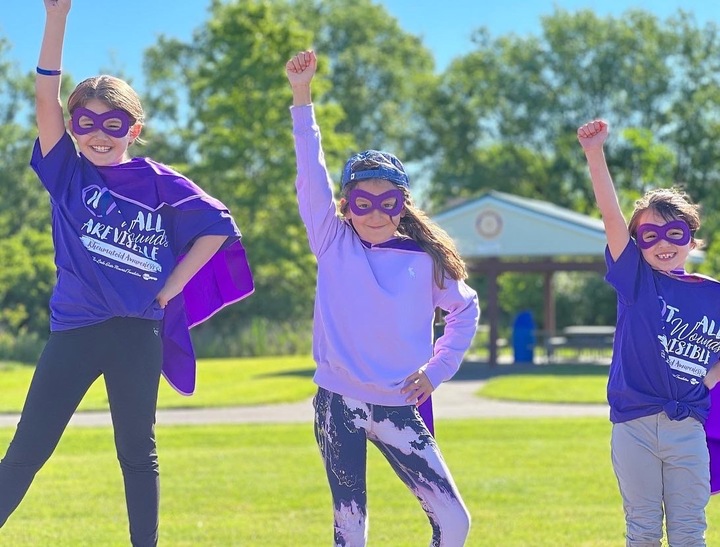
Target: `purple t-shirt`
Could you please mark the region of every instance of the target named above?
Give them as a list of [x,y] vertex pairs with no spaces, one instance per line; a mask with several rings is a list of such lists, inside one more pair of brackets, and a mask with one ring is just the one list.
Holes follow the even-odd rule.
[[[131,317],[163,321],[164,374],[173,387],[185,395],[193,392],[195,381],[195,360],[188,329],[209,317],[220,308],[253,292],[252,279],[240,241],[240,233],[227,208],[179,173],[148,158],[139,158],[114,166],[97,166],[78,153],[67,132],[44,158],[36,141],[30,163],[50,195],[57,280],[50,302],[52,332],[95,324],[113,317]],[[162,311],[155,299],[173,269],[197,238],[206,235],[228,235],[222,248]]]
[[691,416],[703,423],[707,420],[710,404],[709,391],[703,383],[704,375],[720,358],[720,282],[701,276],[687,276],[681,280],[653,270],[643,258],[632,238],[618,260],[614,262],[606,249],[607,274],[606,279],[617,292],[617,325],[608,384],[608,398],[611,422],[619,423],[665,411],[671,419],[680,420]]

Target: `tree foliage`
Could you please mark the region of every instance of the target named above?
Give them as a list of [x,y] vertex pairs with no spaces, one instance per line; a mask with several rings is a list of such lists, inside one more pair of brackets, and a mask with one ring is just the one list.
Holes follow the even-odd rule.
[[611,122],[613,135],[608,145],[608,157],[619,191],[634,196],[652,186],[684,184],[695,199],[706,200],[717,177],[718,137],[717,109],[720,98],[718,75],[718,28],[712,24],[700,30],[689,15],[682,12],[665,21],[643,11],[627,11],[623,16],[602,18],[587,10],[572,13],[559,9],[543,19],[541,36],[504,36],[494,39],[482,28],[475,35],[475,50],[455,61],[443,75],[425,110],[434,140],[438,166],[431,183],[433,200],[439,207],[448,196],[464,198],[490,188],[507,189],[524,196],[545,199],[582,212],[594,211],[594,200],[581,153],[574,135],[578,125],[599,116]]
[[[682,185],[704,208],[704,227],[699,235],[708,242],[708,258],[701,268],[712,276],[720,274],[720,240],[714,235],[720,227],[720,164],[720,33],[714,23],[699,27],[691,15],[680,11],[666,21],[636,9],[617,17],[600,17],[588,10],[574,12],[558,9],[542,19],[540,34],[492,36],[486,28],[476,29],[472,50],[454,60],[443,72],[435,74],[432,55],[417,37],[403,30],[382,6],[371,0],[210,0],[206,20],[200,22],[188,43],[162,36],[145,53],[146,146],[131,151],[173,165],[229,206],[241,229],[258,287],[255,296],[225,310],[222,325],[237,325],[240,319],[294,319],[311,317],[316,268],[297,211],[294,186],[295,164],[289,111],[291,96],[284,73],[284,62],[297,51],[312,48],[319,54],[320,68],[313,92],[329,168],[336,179],[348,154],[367,147],[392,150],[429,181],[431,211],[493,189],[545,200],[580,212],[597,214],[586,168],[574,131],[581,123],[598,116],[609,120],[612,128],[607,154],[623,208],[629,212],[634,202],[648,187]],[[54,280],[47,197],[28,163],[35,133],[32,111],[32,75],[19,73],[6,59],[9,44],[0,37],[0,185],[4,199],[0,203],[0,329],[45,329],[50,288]],[[558,283],[558,307],[588,320],[594,311],[586,296],[598,292],[592,281]],[[533,303],[538,280],[506,277],[502,288],[505,313],[512,313],[512,301]],[[65,97],[73,81],[63,77]]]
[[[237,314],[280,318],[310,316],[314,291],[315,263],[308,249],[305,232],[298,215],[294,188],[295,166],[289,111],[291,96],[284,72],[285,61],[299,50],[317,47],[321,60],[321,79],[315,87],[318,116],[323,128],[325,154],[334,173],[338,173],[345,158],[362,142],[367,147],[408,141],[411,136],[399,112],[413,113],[405,101],[411,88],[409,82],[431,73],[431,57],[381,9],[368,2],[310,2],[300,9],[290,1],[212,2],[209,21],[195,32],[192,43],[182,44],[164,39],[147,54],[146,68],[150,82],[151,102],[178,130],[175,136],[186,147],[173,158],[171,147],[164,145],[172,160],[184,163],[188,174],[210,192],[226,202],[240,224],[257,284],[256,295],[236,308]],[[364,6],[373,12],[363,12],[369,30],[359,31],[355,17]],[[185,121],[176,104],[185,98],[190,109]],[[181,81],[182,97],[178,93],[177,81]]]
[[[360,148],[389,149],[404,160],[421,160],[425,150],[425,126],[420,107],[422,100],[435,83],[434,62],[431,54],[422,44],[420,38],[404,31],[396,20],[381,6],[370,0],[299,0],[295,12],[305,28],[313,33],[312,46],[327,60],[331,85],[322,99],[342,105],[345,115],[335,129],[340,132],[351,134]],[[347,155],[357,150],[347,150]]]

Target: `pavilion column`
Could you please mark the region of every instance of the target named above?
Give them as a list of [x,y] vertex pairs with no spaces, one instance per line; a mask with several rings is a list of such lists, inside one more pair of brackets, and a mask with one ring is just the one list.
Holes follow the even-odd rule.
[[481,321],[489,325],[489,338],[488,342],[489,364],[495,366],[498,362],[498,348],[497,344],[499,329],[500,312],[499,299],[498,276],[506,272],[543,273],[544,282],[543,292],[544,304],[543,314],[546,336],[552,336],[557,329],[555,300],[554,293],[554,277],[557,271],[581,271],[606,272],[606,266],[604,261],[593,260],[571,261],[556,262],[546,257],[542,259],[530,260],[501,261],[496,257],[468,260],[468,270],[474,275],[484,276],[487,280],[487,303],[482,310]]
[[554,294],[553,280],[555,272],[549,271],[544,273],[544,329],[548,337],[556,335],[556,310]]
[[487,296],[488,300],[487,305],[487,317],[489,324],[489,364],[494,367],[498,362],[498,350],[497,346],[498,334],[499,313],[497,271],[493,269],[487,273]]

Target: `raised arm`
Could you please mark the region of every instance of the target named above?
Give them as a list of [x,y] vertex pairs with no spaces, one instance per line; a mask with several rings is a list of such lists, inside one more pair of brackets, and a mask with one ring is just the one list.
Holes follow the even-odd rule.
[[293,106],[299,106],[311,104],[311,82],[315,74],[317,67],[317,60],[314,51],[308,50],[299,53],[290,59],[286,64],[286,73],[293,92]]
[[577,133],[578,139],[584,151],[587,160],[596,201],[601,214],[605,228],[609,251],[613,259],[617,260],[627,245],[629,238],[627,223],[623,215],[606,161],[603,146],[609,134],[609,127],[606,121],[600,120],[595,120],[585,124],[578,129]]
[[43,156],[47,154],[61,138],[65,131],[63,112],[60,96],[60,72],[62,61],[62,51],[67,17],[71,6],[71,0],[43,0],[46,11],[46,23],[38,63],[38,72],[36,76],[36,116],[40,146]]

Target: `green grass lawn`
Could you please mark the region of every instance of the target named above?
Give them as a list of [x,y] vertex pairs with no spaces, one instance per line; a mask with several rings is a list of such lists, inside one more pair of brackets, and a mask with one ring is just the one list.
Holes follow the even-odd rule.
[[606,403],[606,388],[608,372],[608,366],[591,364],[566,364],[568,365],[503,366],[499,368],[498,374],[490,377],[485,385],[478,391],[478,395],[489,398],[530,402],[569,403]]
[[[609,422],[605,419],[528,418],[438,421],[438,440],[474,520],[468,546],[615,546],[624,544],[622,507],[609,460]],[[162,478],[161,511],[161,546],[319,546],[331,544],[332,514],[328,489],[310,424],[272,425],[159,426],[157,430]],[[0,545],[27,546],[128,545],[121,477],[113,447],[111,428],[68,428],[55,454],[38,475],[26,499],[0,532]],[[187,398],[177,395],[163,382],[160,406],[213,406],[300,400],[314,393],[312,361],[307,357],[210,360],[200,361],[197,395]],[[607,367],[594,365],[546,365],[525,367],[464,366],[463,376],[489,378],[483,396],[569,402],[603,402]],[[373,446],[369,446],[370,545],[415,546],[429,543],[429,526],[415,499],[408,493]],[[32,371],[30,367],[6,365],[0,374],[0,410],[15,411],[21,407]],[[714,497],[708,509],[708,545],[720,545],[720,503]],[[82,407],[107,408],[102,384],[95,385]],[[4,451],[14,431],[0,428],[0,453]]]
[[[180,395],[161,379],[158,408],[187,408],[266,404],[300,401],[311,397],[316,388],[311,380],[314,371],[314,364],[310,356],[289,356],[285,357],[210,359],[199,359],[196,393],[191,398]],[[486,378],[489,382],[478,392],[481,396],[507,400],[579,403],[605,403],[605,386],[607,378],[607,366],[582,364],[525,366],[503,365],[492,367],[482,364],[471,363],[463,366],[461,374]],[[21,410],[34,368],[14,363],[0,364],[0,412],[17,412]],[[91,388],[80,405],[80,410],[92,410],[107,409],[107,395],[101,378]]]
[[[623,544],[623,516],[608,453],[609,425],[605,419],[508,419],[441,421],[438,425],[438,438],[454,477],[474,519],[468,546],[615,546]],[[319,546],[331,544],[331,509],[329,493],[310,424],[291,425],[234,425],[191,427],[159,427],[158,436],[162,478],[161,545],[179,546]],[[78,545],[126,546],[126,520],[120,473],[114,453],[110,428],[69,428],[54,455],[38,475],[27,497],[0,532],[0,544],[16,547],[46,545],[74,547]],[[415,546],[429,543],[430,528],[419,506],[374,447],[370,446],[369,473],[370,545]],[[714,498],[709,509],[708,545],[720,545],[720,504]],[[0,428],[0,445],[5,446],[13,431]]]
[[[220,407],[225,406],[267,404],[298,401],[311,397],[316,389],[311,379],[315,369],[311,356],[287,356],[283,357],[229,359],[205,359],[198,362],[196,393],[189,397],[183,396],[174,391],[165,380],[161,378],[158,406],[162,408]],[[0,365],[0,412],[19,412],[22,407],[33,372],[34,367],[8,363]],[[81,403],[79,410],[90,410],[107,409],[108,405],[104,384],[102,378],[95,382]]]

